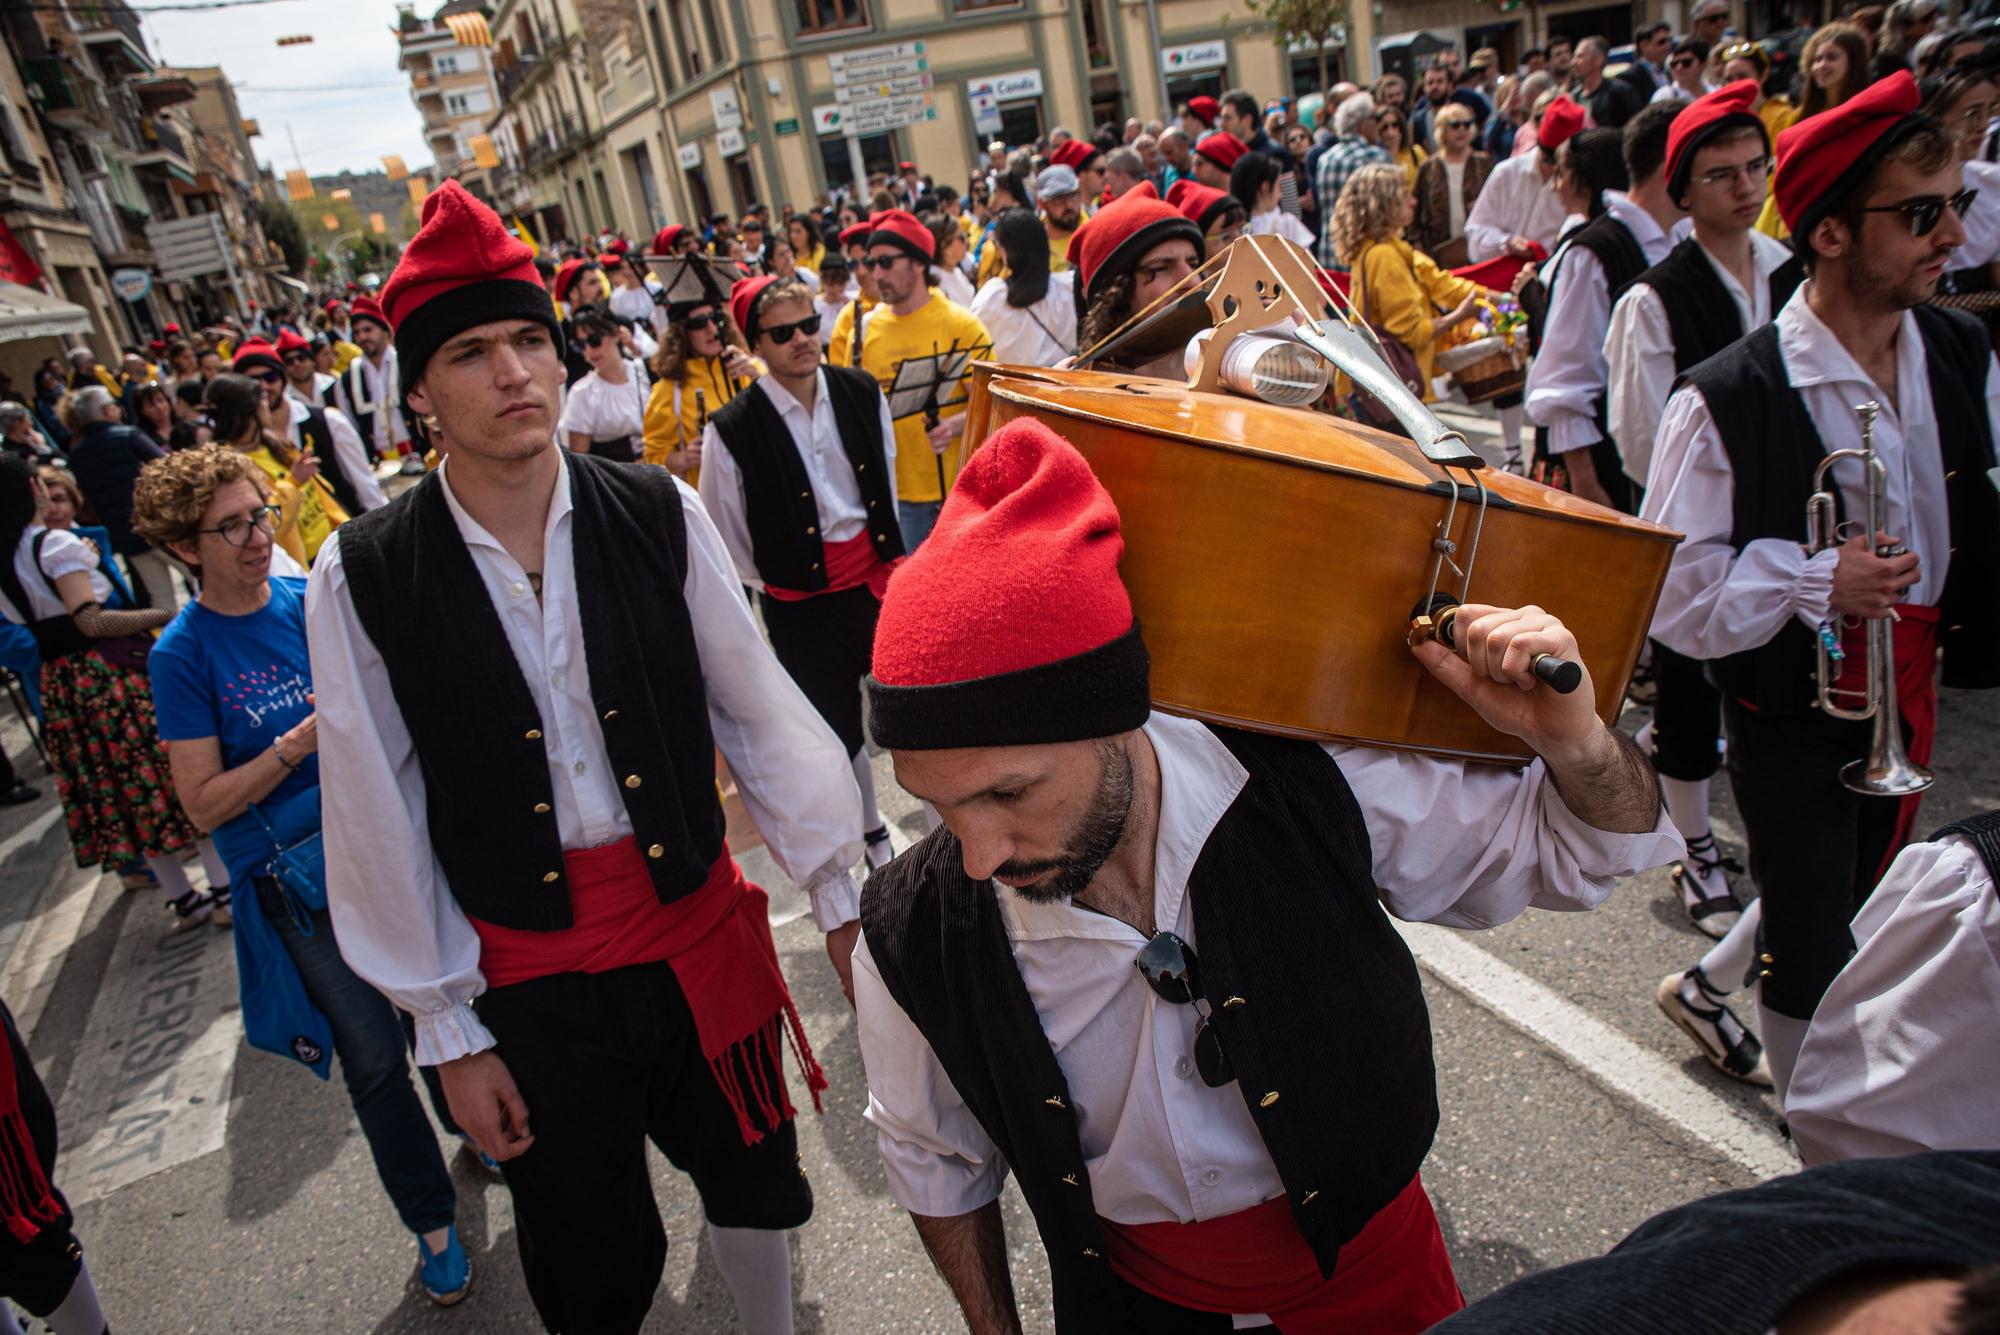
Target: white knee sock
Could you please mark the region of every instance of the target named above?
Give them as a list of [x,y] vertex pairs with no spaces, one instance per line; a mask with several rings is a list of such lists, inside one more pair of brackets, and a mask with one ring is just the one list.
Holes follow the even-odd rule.
[[211,890],[219,890],[229,885],[229,874],[216,849],[211,838],[203,837],[197,841],[196,847]]
[[718,1266],[736,1302],[745,1335],[793,1335],[793,1321],[788,1231],[722,1227],[709,1223],[708,1236]]
[[1761,920],[1761,899],[1746,907],[1738,921],[1724,937],[1714,945],[1700,961],[1699,966],[1712,994],[1726,995],[1742,987],[1756,948],[1757,933]]
[[868,754],[865,747],[852,755],[851,762],[861,795],[863,807],[862,829],[864,834],[874,830],[883,824],[877,803],[874,785],[874,776]]
[[1522,452],[1522,434],[1524,426],[1524,405],[1516,404],[1510,407],[1503,407],[1496,409],[1500,424],[1502,445],[1509,459],[1519,457]]
[[88,1266],[83,1263],[68,1293],[55,1310],[40,1319],[57,1335],[104,1335],[108,1324],[94,1289]]
[[1709,807],[1709,782],[1705,780],[1689,781],[1663,777],[1659,781],[1670,817],[1687,842],[1695,842],[1710,833]]
[[162,856],[149,857],[148,864],[155,874],[168,900],[174,900],[191,892],[193,888],[184,870],[178,855],[170,853]]
[[1782,1107],[1787,1097],[1789,1085],[1810,1021],[1768,1010],[1760,999],[1757,1009],[1759,1030],[1775,1091]]

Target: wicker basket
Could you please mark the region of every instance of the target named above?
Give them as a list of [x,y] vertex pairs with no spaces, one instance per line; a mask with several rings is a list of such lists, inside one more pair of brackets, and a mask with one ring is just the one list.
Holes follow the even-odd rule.
[[1469,403],[1481,403],[1512,393],[1520,393],[1525,386],[1526,370],[1524,361],[1503,336],[1494,335],[1455,346],[1439,353],[1436,362],[1438,370],[1451,374]]

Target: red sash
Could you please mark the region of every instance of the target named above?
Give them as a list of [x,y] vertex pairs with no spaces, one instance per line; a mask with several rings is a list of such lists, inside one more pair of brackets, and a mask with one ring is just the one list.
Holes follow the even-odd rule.
[[1316,1259],[1298,1228],[1287,1199],[1281,1197],[1223,1218],[1190,1223],[1122,1224],[1102,1219],[1112,1268],[1123,1280],[1158,1298],[1194,1310],[1239,1315],[1265,1314],[1285,1335],[1312,1335],[1316,1332],[1367,1332],[1371,1335],[1416,1335],[1464,1307],[1430,1201],[1417,1177],[1340,1250],[1334,1275],[1322,1279]]
[[18,1244],[30,1242],[47,1225],[62,1218],[62,1209],[55,1198],[21,1106],[13,1045],[0,1035],[0,1219]]
[[795,1115],[781,1076],[774,1089],[761,1081],[762,1057],[769,1055],[782,1073],[780,1029],[784,1030],[818,1109],[827,1082],[812,1053],[779,966],[768,920],[766,892],[746,879],[725,846],[701,890],[670,904],[661,904],[634,837],[600,847],[563,853],[573,915],[571,927],[551,932],[514,929],[471,918],[481,942],[481,968],[490,987],[499,987],[565,972],[597,973],[644,963],[668,961],[688,1001],[702,1049],[734,1111],[746,1145],[763,1139],[747,1110],[754,1104],[769,1127]]
[[[1940,609],[1934,606],[1900,604],[1895,607],[1899,619],[1891,624],[1899,710],[1910,735],[1906,751],[1912,762],[1928,766],[1933,753],[1938,713],[1936,678]],[[1842,646],[1846,655],[1838,683],[1843,690],[1863,691],[1866,683],[1863,675],[1867,649],[1867,622],[1843,628]],[[1915,830],[1922,793],[1902,798],[1893,839],[1875,878],[1879,881],[1898,852],[1909,842]]]
[[839,543],[822,543],[828,584],[824,590],[798,591],[766,585],[765,592],[774,599],[787,602],[800,601],[866,584],[879,602],[884,596],[890,575],[903,558],[899,557],[893,562],[882,561],[865,529],[853,538]]

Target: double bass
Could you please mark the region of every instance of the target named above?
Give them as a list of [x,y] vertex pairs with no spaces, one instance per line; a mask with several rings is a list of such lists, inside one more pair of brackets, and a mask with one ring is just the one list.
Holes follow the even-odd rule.
[[[1372,335],[1298,247],[1273,235],[1244,236],[1120,330],[1142,361],[1210,326],[1188,384],[1111,370],[975,365],[965,437],[975,443],[1016,417],[1037,417],[1081,451],[1118,505],[1126,548],[1120,569],[1151,653],[1154,703],[1168,712],[1265,732],[1521,766],[1532,758],[1524,743],[1491,727],[1423,668],[1407,647],[1456,603],[1543,607],[1571,628],[1594,685],[1596,713],[1614,723],[1648,629],[1679,533],[1495,469],[1403,386],[1371,345]],[[1407,439],[1310,409],[1265,402],[1222,371],[1227,345],[1240,336],[1289,339],[1344,372],[1392,411]]]

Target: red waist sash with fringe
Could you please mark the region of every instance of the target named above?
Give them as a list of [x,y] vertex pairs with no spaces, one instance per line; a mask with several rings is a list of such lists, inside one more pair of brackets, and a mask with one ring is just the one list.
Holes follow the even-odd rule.
[[822,542],[828,584],[825,589],[810,591],[784,589],[766,584],[765,593],[777,601],[795,602],[864,585],[868,586],[879,603],[884,595],[890,575],[904,557],[888,563],[880,559],[865,528],[853,538],[838,543]]

